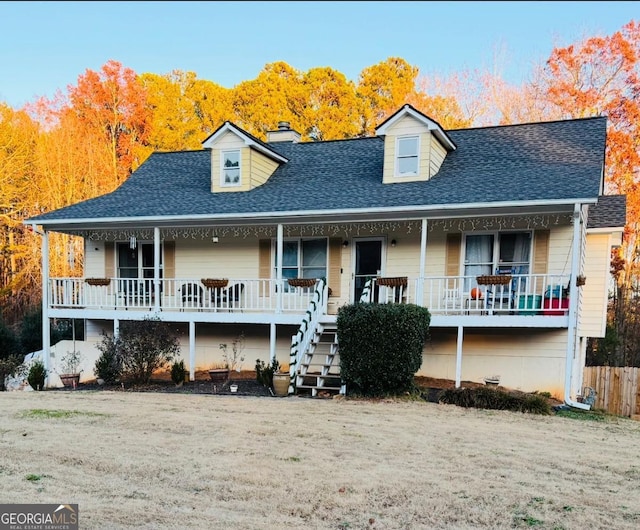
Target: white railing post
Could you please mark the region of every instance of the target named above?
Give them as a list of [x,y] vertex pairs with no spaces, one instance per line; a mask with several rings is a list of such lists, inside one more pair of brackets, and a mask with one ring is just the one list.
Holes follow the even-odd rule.
[[295,392],[296,384],[297,369],[304,354],[310,345],[311,339],[317,328],[321,315],[326,314],[328,293],[328,289],[325,278],[317,281],[313,296],[305,315],[300,325],[296,335],[292,336],[292,341],[290,353],[290,383],[288,393],[291,394]]
[[422,219],[421,232],[420,260],[419,271],[419,276],[417,282],[415,303],[420,306],[424,306],[424,282],[426,266],[426,256],[427,234],[427,218]]

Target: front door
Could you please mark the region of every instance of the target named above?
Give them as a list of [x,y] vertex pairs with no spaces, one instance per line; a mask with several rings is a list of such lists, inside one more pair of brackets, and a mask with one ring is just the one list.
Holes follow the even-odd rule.
[[354,241],[354,264],[353,301],[358,303],[367,280],[373,277],[380,276],[382,265],[382,253],[383,243],[382,239],[369,239],[357,240]]

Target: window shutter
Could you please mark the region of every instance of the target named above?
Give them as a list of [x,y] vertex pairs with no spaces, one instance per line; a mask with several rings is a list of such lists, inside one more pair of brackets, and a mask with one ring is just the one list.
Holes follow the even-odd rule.
[[166,241],[163,243],[164,247],[164,257],[163,266],[164,264],[163,277],[165,279],[170,279],[175,278],[175,241]]
[[533,267],[532,274],[547,274],[549,247],[550,230],[537,230],[534,232],[533,251]]
[[[259,279],[271,279],[271,239],[259,239]],[[260,295],[265,296],[268,292],[268,288],[265,283],[261,283]]]
[[462,237],[460,233],[447,233],[446,248],[446,265],[445,276],[458,276],[460,272],[461,244]]
[[340,295],[341,276],[342,240],[341,238],[330,238],[329,241],[328,277],[327,281],[328,285],[331,289],[333,297],[339,297]]
[[115,278],[115,246],[114,242],[105,242],[104,246],[105,252],[105,278]]

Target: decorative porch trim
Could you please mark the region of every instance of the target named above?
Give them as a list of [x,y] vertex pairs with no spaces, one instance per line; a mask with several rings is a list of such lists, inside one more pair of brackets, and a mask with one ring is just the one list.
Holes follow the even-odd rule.
[[[430,232],[441,230],[445,232],[464,232],[513,229],[526,229],[547,228],[560,225],[570,225],[572,218],[572,214],[557,214],[539,215],[514,215],[444,219],[429,219],[428,228]],[[356,237],[386,233],[402,233],[407,234],[420,233],[422,228],[422,220],[408,220],[406,221],[388,221],[343,223],[287,224],[283,226],[284,237]],[[224,226],[172,228],[160,228],[161,239],[174,240],[181,239],[204,240],[215,237],[224,238],[229,237],[245,239],[249,237],[264,238],[276,238],[278,225],[237,226],[229,225]],[[140,240],[153,240],[154,229],[107,229],[101,230],[79,230],[66,232],[93,241],[116,241],[129,240],[132,236]]]

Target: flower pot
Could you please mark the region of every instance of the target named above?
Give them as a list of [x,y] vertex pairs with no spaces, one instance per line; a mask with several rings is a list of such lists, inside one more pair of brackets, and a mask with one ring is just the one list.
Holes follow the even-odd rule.
[[77,388],[79,382],[80,374],[60,374],[60,378],[62,382],[65,387]]
[[229,377],[229,369],[212,369],[208,371],[210,378],[212,382],[226,382]]
[[237,393],[238,389],[238,385],[236,384],[231,384],[229,388],[231,393]]
[[290,380],[290,375],[287,373],[274,373],[273,378],[273,386],[275,395],[279,397],[283,397],[288,395],[288,392]]

